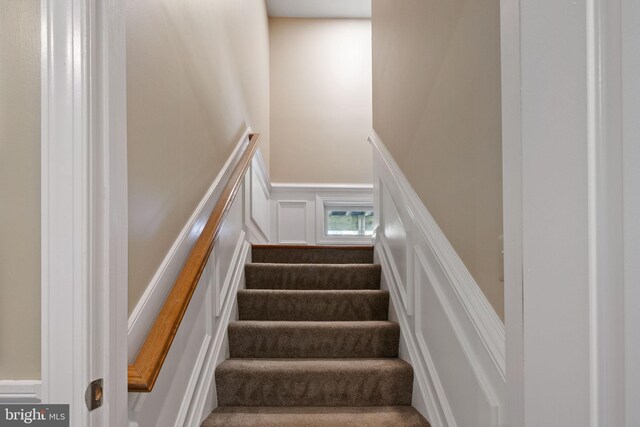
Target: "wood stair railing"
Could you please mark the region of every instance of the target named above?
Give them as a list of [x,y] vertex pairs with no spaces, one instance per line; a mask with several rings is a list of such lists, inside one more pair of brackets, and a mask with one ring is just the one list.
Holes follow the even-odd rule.
[[257,149],[260,134],[251,134],[247,145],[225,186],[205,226],[202,230],[146,338],[133,364],[128,366],[128,391],[133,392],[151,392],[158,377],[163,364],[204,269],[206,265],[223,222],[231,207]]

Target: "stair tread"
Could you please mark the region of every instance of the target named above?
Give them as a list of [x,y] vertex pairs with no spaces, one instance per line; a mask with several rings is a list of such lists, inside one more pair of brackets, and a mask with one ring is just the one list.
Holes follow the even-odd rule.
[[255,372],[324,372],[328,371],[335,372],[340,371],[341,373],[350,372],[379,371],[393,369],[407,369],[412,370],[411,365],[402,359],[396,358],[389,359],[383,358],[361,358],[357,359],[341,358],[321,359],[323,358],[289,358],[253,359],[232,358],[222,361],[218,366],[219,371],[227,370],[250,369]]
[[297,289],[302,290],[357,289],[379,289],[380,285],[381,269],[380,265],[374,264],[332,264],[318,263],[314,264],[306,263],[293,264],[275,263],[262,263],[258,264],[246,264],[245,269],[246,289]]
[[413,367],[398,357],[400,326],[388,320],[389,292],[380,289],[381,267],[373,263],[373,246],[345,246],[252,245],[252,263],[245,266],[246,289],[239,290],[237,295],[239,320],[230,322],[228,329],[230,358],[219,364],[214,372],[219,407],[202,423],[204,427],[228,426],[287,427],[353,426],[376,427],[429,427],[428,422],[411,405],[413,385]]
[[229,345],[231,357],[236,358],[397,358],[400,329],[398,323],[386,321],[236,321],[229,324]]
[[376,290],[281,290],[259,289],[246,289],[237,291],[239,320],[273,320],[328,321],[388,320],[389,295],[388,291]]
[[219,406],[387,406],[410,405],[413,382],[413,369],[408,363],[400,359],[228,359],[217,366],[215,373]]
[[201,427],[325,427],[329,426],[338,427],[429,427],[429,424],[415,408],[408,406],[375,406],[373,407],[218,407],[204,422]]

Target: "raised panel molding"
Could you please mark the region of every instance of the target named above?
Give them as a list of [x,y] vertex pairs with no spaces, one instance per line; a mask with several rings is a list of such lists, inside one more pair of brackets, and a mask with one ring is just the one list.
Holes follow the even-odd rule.
[[250,178],[247,184],[248,188],[246,192],[246,201],[245,220],[249,234],[249,240],[256,243],[268,243],[270,240],[270,200],[271,184],[262,155],[260,150],[258,150],[250,168]]
[[[215,286],[215,293],[214,298],[216,303],[215,316],[219,317],[223,308],[223,304],[226,300],[232,282],[237,273],[237,269],[242,267],[235,260],[239,259],[240,254],[245,242],[246,233],[242,230],[240,230],[235,247],[231,255],[229,263],[223,262],[220,256],[215,256],[215,274],[214,278]],[[224,281],[221,272],[221,263],[227,264],[228,266],[224,275]]]
[[306,201],[277,201],[278,232],[278,243],[287,244],[310,244],[307,230],[309,221],[308,214],[309,209]]
[[462,262],[408,182],[376,133],[369,138],[374,154],[374,202],[379,221],[376,236],[376,255],[382,267],[384,285],[389,288],[391,299],[416,376],[419,393],[414,396],[414,406],[425,409],[425,415],[434,427],[499,426],[505,423],[505,378],[504,365],[505,333],[503,325]]
[[[446,292],[442,286],[442,281],[437,278],[420,248],[415,248],[416,307],[415,332],[418,345],[427,365],[434,374],[436,391],[449,425],[482,425],[498,427],[499,413],[499,405],[491,386],[484,376],[481,369],[477,369],[472,350],[458,319],[458,315],[446,297]],[[437,373],[442,372],[444,387]],[[467,405],[469,401],[474,401],[476,405]],[[479,411],[479,407],[483,407],[484,411]],[[446,396],[453,396],[449,400]]]
[[[413,367],[419,393],[413,395],[413,404],[429,421],[432,427],[454,426],[454,424],[444,422],[446,402],[438,398],[438,381],[437,374],[427,354],[421,354],[414,334],[412,332],[413,326],[405,312],[399,292],[399,288],[391,271],[390,261],[387,256],[387,252],[381,247],[385,245],[378,240],[375,246],[375,260],[380,263],[382,270],[382,288],[389,291],[393,311],[390,309],[390,320],[397,320],[401,329],[401,339],[405,342],[409,355],[409,361]],[[391,317],[393,312],[397,318]],[[404,357],[401,352],[400,357]]]
[[379,203],[380,208],[379,213],[380,237],[382,243],[382,247],[390,261],[390,265],[391,271],[398,286],[398,290],[406,312],[409,316],[413,314],[414,282],[412,279],[413,269],[413,258],[411,255],[411,242],[410,233],[405,225],[407,221],[401,218],[400,211],[395,200],[384,184],[380,182],[378,187],[380,192]]
[[207,397],[210,393],[213,383],[215,368],[223,355],[222,351],[225,340],[227,328],[236,305],[234,297],[238,289],[242,287],[244,276],[244,266],[247,261],[251,246],[249,242],[244,241],[238,256],[229,290],[223,303],[223,310],[220,315],[220,319],[216,330],[212,332],[213,340],[204,358],[201,368],[194,372],[194,376],[197,380],[192,396],[184,401],[182,407],[187,408],[185,424],[176,424],[176,426],[199,426],[213,409],[213,406],[207,406]]
[[[322,245],[371,245],[372,241],[370,237],[344,236],[346,237],[324,236],[324,203],[335,203],[352,206],[373,206],[373,189],[371,185],[353,184],[294,184],[272,183],[271,188],[271,231],[272,243],[280,243]],[[289,210],[298,208],[298,216],[295,223],[284,221],[283,214],[287,216]],[[304,218],[301,217],[302,206],[304,206]]]

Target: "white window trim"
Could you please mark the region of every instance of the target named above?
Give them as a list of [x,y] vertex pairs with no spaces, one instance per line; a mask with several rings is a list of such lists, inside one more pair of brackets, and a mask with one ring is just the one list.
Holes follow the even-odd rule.
[[373,209],[373,197],[329,197],[320,195],[316,195],[316,228],[317,244],[324,245],[334,244],[335,245],[368,245],[372,244],[372,236],[344,236],[332,235],[330,236],[325,233],[325,206],[332,206],[359,207],[365,207]]

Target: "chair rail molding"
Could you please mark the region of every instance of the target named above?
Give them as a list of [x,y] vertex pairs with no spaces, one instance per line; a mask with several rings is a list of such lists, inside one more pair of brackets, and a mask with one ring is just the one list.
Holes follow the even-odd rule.
[[369,139],[374,153],[374,204],[378,222],[375,241],[376,253],[383,269],[383,285],[389,288],[395,314],[401,327],[407,351],[403,356],[410,359],[415,369],[419,393],[413,403],[418,409],[422,408],[434,427],[446,427],[474,425],[501,426],[505,419],[505,328],[479,287],[425,206],[419,198],[377,134],[373,132]]

